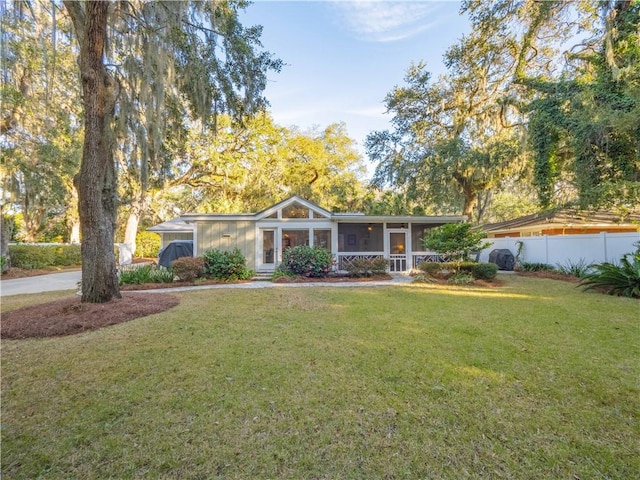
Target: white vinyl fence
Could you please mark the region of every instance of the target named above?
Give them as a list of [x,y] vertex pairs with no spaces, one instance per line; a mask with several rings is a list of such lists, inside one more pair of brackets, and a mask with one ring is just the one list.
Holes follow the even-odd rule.
[[623,255],[636,251],[638,242],[640,242],[640,232],[624,233],[603,233],[597,234],[567,235],[549,236],[492,238],[486,240],[493,243],[490,247],[482,251],[478,260],[488,262],[490,252],[496,249],[508,249],[516,257],[520,241],[523,245],[519,260],[528,263],[544,263],[552,266],[574,264],[582,261],[588,264],[608,262],[617,264]]

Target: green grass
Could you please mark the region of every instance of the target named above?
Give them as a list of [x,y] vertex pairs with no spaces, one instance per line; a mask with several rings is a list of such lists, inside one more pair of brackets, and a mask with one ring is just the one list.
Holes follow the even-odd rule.
[[[222,289],[180,293],[182,304],[171,311],[74,337],[2,342],[2,472],[5,479],[23,478],[310,479],[443,479],[488,478],[539,479],[543,478],[634,479],[640,470],[640,303],[636,300],[581,292],[573,283],[508,276],[504,288],[484,289],[426,284],[397,287]],[[21,297],[2,298],[4,311]]]

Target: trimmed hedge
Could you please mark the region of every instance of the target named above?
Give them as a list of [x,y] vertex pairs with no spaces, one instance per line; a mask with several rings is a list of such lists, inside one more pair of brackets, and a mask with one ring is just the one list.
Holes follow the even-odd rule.
[[491,281],[496,277],[498,270],[498,266],[493,263],[461,262],[423,262],[418,265],[418,269],[431,276],[447,278],[456,273],[466,273],[470,275],[475,279]]
[[65,266],[79,266],[82,262],[80,245],[29,245],[22,244],[18,245],[9,245],[9,255],[11,262],[11,266],[15,268],[30,269]]

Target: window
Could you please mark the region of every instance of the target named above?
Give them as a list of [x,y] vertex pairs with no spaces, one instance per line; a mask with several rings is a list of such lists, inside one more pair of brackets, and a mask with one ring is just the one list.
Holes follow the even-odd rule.
[[331,230],[327,229],[313,229],[313,245],[325,248],[329,251],[331,251]]
[[430,229],[435,226],[431,224],[412,224],[411,227],[412,251],[417,251],[427,251],[426,250],[423,244],[422,239],[427,236]]
[[282,248],[283,250],[289,247],[292,247],[300,245],[309,245],[309,233],[308,228],[304,230],[282,230]]
[[295,202],[290,205],[282,209],[281,214],[282,212],[282,218],[287,219],[306,218],[310,217],[309,213],[309,209]]
[[339,224],[338,227],[338,251],[343,252],[382,252],[384,248],[383,245],[383,229],[382,224]]

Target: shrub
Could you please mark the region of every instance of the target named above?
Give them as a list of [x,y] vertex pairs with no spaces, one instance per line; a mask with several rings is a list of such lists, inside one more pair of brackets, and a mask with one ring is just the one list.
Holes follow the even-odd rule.
[[472,252],[479,252],[493,244],[490,242],[482,242],[486,235],[483,231],[472,231],[470,223],[460,223],[456,224],[446,224],[431,230],[426,237],[422,239],[423,244],[426,249],[433,251],[451,260],[462,261],[467,260]]
[[451,276],[447,281],[447,283],[458,285],[467,285],[473,283],[475,279],[471,274],[462,271],[458,271]]
[[417,267],[424,273],[433,277],[446,279],[457,273],[464,273],[470,275],[475,279],[491,281],[496,277],[498,269],[497,265],[492,263],[464,262],[420,262]]
[[154,267],[150,265],[145,265],[140,267],[133,266],[121,269],[119,273],[119,285],[132,284],[159,283],[173,283],[174,277],[172,270],[164,267]]
[[586,263],[585,259],[580,259],[577,263],[570,260],[565,264],[557,264],[557,270],[561,273],[567,275],[571,275],[576,277],[581,278],[585,277],[592,269],[592,265]]
[[242,280],[249,279],[253,276],[254,272],[246,268],[244,256],[238,248],[231,251],[223,251],[211,249],[204,252],[204,271],[206,276],[217,279],[226,280]]
[[521,262],[519,269],[521,271],[527,271],[531,272],[540,271],[548,271],[552,272],[556,270],[553,266],[548,264],[543,263],[539,263]]
[[437,274],[442,268],[443,263],[439,262],[422,262],[417,265],[418,269],[425,273],[433,276]]
[[204,259],[201,257],[182,257],[172,261],[172,269],[175,276],[182,281],[191,282],[204,275]]
[[315,246],[297,245],[299,246],[290,247],[284,250],[283,255],[283,260],[284,268],[294,274],[317,278],[327,276],[331,268],[332,262],[332,254],[324,248]]
[[290,279],[295,277],[295,274],[287,270],[287,268],[281,262],[275,270],[272,276],[272,280],[276,280],[280,278],[288,278]]
[[361,277],[369,277],[386,273],[388,264],[386,259],[379,257],[374,259],[362,258],[356,258],[347,265],[346,269],[350,277],[358,278]]
[[453,275],[457,269],[460,264],[452,262],[423,262],[418,264],[418,268],[427,275],[435,278],[446,279]]
[[419,273],[413,277],[413,283],[431,283],[435,282],[434,278],[431,276],[423,273]]
[[475,279],[482,280],[491,281],[496,277],[498,270],[498,266],[493,263],[475,263],[470,265],[470,272]]
[[623,296],[633,298],[640,298],[640,255],[634,254],[626,254],[620,261],[620,265],[608,263],[593,265],[593,271],[585,275],[580,284],[585,290],[594,289],[601,289],[611,295]]
[[80,245],[24,245],[9,245],[9,254],[12,266],[16,268],[32,269],[61,266],[77,266],[82,264]]
[[136,248],[135,255],[136,257],[153,258],[157,257],[160,249],[160,237],[157,233],[142,231],[144,232],[138,232],[136,236]]

